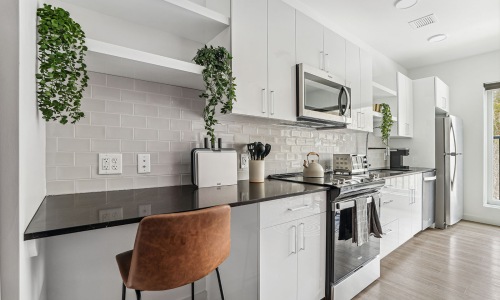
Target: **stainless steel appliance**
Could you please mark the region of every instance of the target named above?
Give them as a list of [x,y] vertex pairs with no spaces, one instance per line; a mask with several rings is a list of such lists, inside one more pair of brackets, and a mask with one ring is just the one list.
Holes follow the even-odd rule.
[[299,64],[296,66],[297,78],[297,102],[298,106],[297,113],[298,113],[297,120],[302,123],[308,124],[312,127],[318,128],[322,127],[327,128],[345,128],[347,124],[351,124],[351,106],[350,87],[345,84],[345,78],[337,77],[325,71],[308,66],[304,64]]
[[443,229],[460,221],[463,217],[463,183],[463,127],[462,120],[455,116],[448,116],[444,117],[436,117],[436,167],[437,171],[436,192],[435,223],[436,228]]
[[432,171],[423,173],[422,186],[422,230],[432,226],[434,223],[435,205],[436,183],[436,171]]
[[303,177],[301,173],[279,174],[268,176],[273,179],[327,186],[331,187],[330,194],[329,208],[327,212],[327,259],[326,279],[327,284],[325,293],[328,300],[333,299],[337,300],[350,299],[360,292],[380,276],[380,240],[370,235],[368,242],[358,246],[352,242],[352,238],[344,239],[339,239],[339,232],[343,226],[340,221],[340,215],[344,210],[353,210],[356,199],[361,198],[366,198],[367,202],[378,203],[372,199],[378,198],[380,189],[384,186],[385,181],[377,177],[371,177],[367,174],[355,175],[326,172],[323,178],[311,178]]
[[360,174],[368,172],[369,163],[368,164],[366,155],[352,154],[333,154],[333,171],[338,172],[352,174]]
[[403,161],[403,157],[409,155],[410,153],[409,149],[405,148],[403,149],[390,149],[390,168],[393,169],[409,169],[409,166],[405,166]]

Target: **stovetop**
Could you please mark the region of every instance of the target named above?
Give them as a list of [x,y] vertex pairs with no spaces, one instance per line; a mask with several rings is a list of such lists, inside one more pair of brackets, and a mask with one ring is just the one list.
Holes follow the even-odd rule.
[[304,177],[302,171],[297,173],[290,173],[269,175],[269,178],[279,180],[325,186],[328,186],[338,190],[338,194],[343,194],[363,192],[367,190],[378,190],[386,183],[383,179],[376,177],[370,176],[367,174],[353,175],[345,174],[341,174],[330,172],[325,173],[323,177],[316,178],[308,177]]

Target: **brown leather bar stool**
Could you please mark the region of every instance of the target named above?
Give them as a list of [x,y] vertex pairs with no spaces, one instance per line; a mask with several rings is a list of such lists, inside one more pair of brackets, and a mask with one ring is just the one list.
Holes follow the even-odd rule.
[[176,288],[191,283],[192,299],[194,299],[194,282],[206,276],[214,270],[216,270],[221,295],[224,300],[223,291],[218,266],[230,255],[230,206],[225,205],[195,211],[151,216],[145,218],[140,222],[135,240],[134,249],[117,255],[116,258],[123,281],[122,290],[122,300],[126,298],[126,288],[134,289],[138,300],[141,300],[141,291],[161,291]]

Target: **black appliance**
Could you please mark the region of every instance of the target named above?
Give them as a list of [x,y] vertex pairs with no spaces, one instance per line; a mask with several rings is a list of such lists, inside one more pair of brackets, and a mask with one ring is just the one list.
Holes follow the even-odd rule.
[[390,168],[393,169],[409,169],[409,166],[404,166],[403,157],[409,155],[409,149],[405,148],[401,148],[403,149],[391,149],[390,158]]
[[[350,276],[362,270],[364,266],[377,259],[380,252],[380,239],[370,236],[369,241],[360,246],[352,242],[352,238],[346,239],[339,239],[339,232],[341,228],[340,215],[343,210],[350,210],[354,209],[355,200],[362,197],[366,198],[371,205],[375,204],[374,198],[379,199],[379,192],[386,182],[382,179],[364,174],[359,175],[339,174],[331,172],[327,172],[323,178],[311,178],[303,177],[301,173],[291,173],[270,175],[269,178],[294,182],[311,184],[331,187],[329,194],[329,202],[327,212],[327,255],[325,299],[335,299],[334,295],[340,298],[347,294],[352,293],[356,294],[363,289],[379,276],[370,279],[363,275],[359,281],[356,277],[356,281],[362,283],[358,287],[358,291],[354,292],[357,287],[350,282],[348,284],[344,284]],[[363,286],[363,280],[368,283]]]

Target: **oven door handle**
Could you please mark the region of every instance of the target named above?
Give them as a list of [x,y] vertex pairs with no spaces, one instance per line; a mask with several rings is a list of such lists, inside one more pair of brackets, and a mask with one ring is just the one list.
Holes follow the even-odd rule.
[[[337,211],[355,207],[355,201],[353,200],[349,200],[351,201],[346,201],[338,203],[337,202],[335,206]],[[368,196],[367,203],[371,203],[373,199],[373,197],[372,196]],[[361,198],[359,197],[358,197],[356,198]]]

